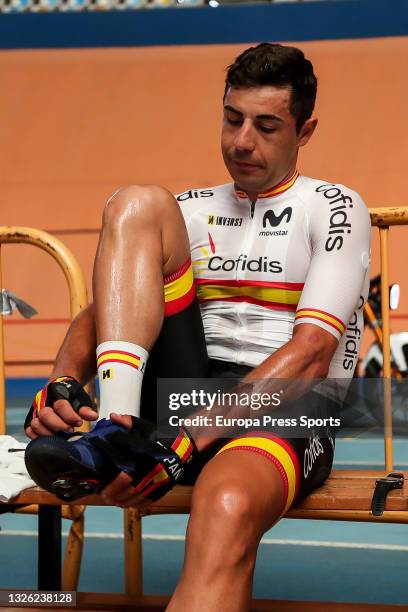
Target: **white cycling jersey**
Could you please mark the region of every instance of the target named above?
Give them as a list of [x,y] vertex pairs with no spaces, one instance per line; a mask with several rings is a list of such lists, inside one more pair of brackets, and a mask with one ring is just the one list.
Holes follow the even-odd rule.
[[209,354],[212,358],[255,367],[291,339],[294,326],[303,323],[315,324],[332,334],[340,341],[331,363],[329,378],[351,378],[356,365],[363,328],[363,306],[368,295],[371,226],[367,208],[359,195],[345,186],[300,176],[296,171],[291,177],[267,193],[260,194],[253,205],[245,193],[228,184],[206,189],[192,189],[177,196],[189,234],[193,268]]

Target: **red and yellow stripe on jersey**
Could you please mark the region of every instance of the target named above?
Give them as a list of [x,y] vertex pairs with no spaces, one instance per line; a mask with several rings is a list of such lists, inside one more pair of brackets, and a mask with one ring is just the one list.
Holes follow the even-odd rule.
[[249,434],[233,439],[219,450],[217,455],[224,452],[242,450],[258,453],[273,462],[278,470],[283,482],[284,490],[284,496],[280,513],[282,515],[287,512],[296,498],[299,487],[300,472],[298,459],[292,447],[284,440],[267,433],[261,433]]
[[331,314],[321,310],[309,308],[302,308],[296,312],[295,318],[295,322],[308,322],[312,323],[318,321],[324,323],[337,332],[336,336],[339,337],[345,332],[346,326],[339,318]]
[[221,301],[244,302],[251,303],[275,310],[284,310],[295,311],[300,298],[303,287],[303,283],[287,283],[241,280],[196,279],[197,293],[200,302],[213,301],[217,300]]
[[[44,408],[46,404],[46,402],[48,391],[48,386],[47,384],[44,388],[37,392],[34,401],[32,405],[33,413],[32,418],[38,417],[40,410]],[[60,377],[50,380],[48,384],[56,382],[62,382],[66,380],[72,380],[72,378],[64,376],[65,377]]]
[[[143,497],[148,497],[152,491],[161,486],[169,484],[171,479],[169,475],[160,462],[134,487]],[[192,454],[193,450],[193,442],[186,432],[181,429],[177,437],[171,446],[171,448],[180,458],[182,463],[186,463]]]
[[[296,169],[289,177],[285,179],[280,183],[271,189],[265,192],[258,194],[258,198],[268,198],[275,197],[283,193],[292,187],[296,181],[299,175],[299,173]],[[240,198],[248,198],[247,194],[243,191],[237,188],[235,189],[236,195]]]
[[191,257],[176,272],[164,278],[164,289],[165,309],[164,316],[167,317],[178,313],[182,311],[190,305],[194,299],[195,293],[194,281],[191,262]]
[[139,370],[141,366],[141,360],[140,356],[130,352],[119,350],[103,351],[98,357],[97,360],[97,366],[98,368],[108,363],[116,362],[117,363],[121,363],[132,367]]

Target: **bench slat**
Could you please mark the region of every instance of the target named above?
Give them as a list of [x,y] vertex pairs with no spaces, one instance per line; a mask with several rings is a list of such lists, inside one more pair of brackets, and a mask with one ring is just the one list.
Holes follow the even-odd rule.
[[[333,472],[324,484],[296,505],[296,509],[307,510],[370,510],[373,492],[376,479],[386,475],[384,471],[362,471],[339,470]],[[150,514],[173,513],[182,513],[189,512],[191,500],[192,487],[176,486],[171,492],[157,502],[153,503],[146,513]],[[24,491],[14,499],[12,503],[37,503],[57,505],[63,504],[55,496],[42,490],[38,486]],[[387,496],[386,511],[408,511],[408,472],[404,472],[405,480],[403,489],[393,490]],[[81,500],[84,505],[104,505],[99,496],[93,495]]]

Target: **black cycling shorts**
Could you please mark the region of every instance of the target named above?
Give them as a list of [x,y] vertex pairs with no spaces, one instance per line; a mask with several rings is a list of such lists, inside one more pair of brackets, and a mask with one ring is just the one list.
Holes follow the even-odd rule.
[[[282,515],[294,502],[298,501],[324,482],[329,475],[332,467],[334,448],[334,432],[328,427],[317,431],[313,430],[298,437],[282,436],[281,432],[267,431],[261,429],[240,433],[233,438],[219,440],[201,453],[198,461],[187,471],[182,483],[188,485],[194,484],[201,470],[217,453],[245,451],[257,452],[273,462],[281,475],[286,494],[282,504]],[[142,387],[141,416],[152,421],[157,421],[157,378],[216,378],[241,380],[252,368],[222,361],[208,359],[203,328],[197,298],[188,307],[174,315],[165,318],[160,336],[150,354]],[[284,405],[284,409],[287,414],[321,415],[334,416],[338,407],[334,402],[311,391],[298,400]]]
[[[331,427],[324,427],[302,432],[297,430],[297,437],[290,437],[289,429],[284,436],[281,430],[277,432],[260,428],[252,431],[240,433],[233,438],[219,440],[212,446],[201,453],[199,461],[189,470],[184,479],[183,484],[193,484],[206,463],[217,454],[225,452],[234,452],[242,450],[259,453],[274,463],[282,478],[285,492],[281,514],[285,513],[295,501],[299,501],[323,483],[329,475],[332,467],[335,443],[335,433]],[[301,414],[311,418],[334,417],[338,407],[336,403],[311,390],[299,399],[284,405],[283,410],[288,415]],[[211,378],[241,380],[252,368],[218,360],[210,360]]]

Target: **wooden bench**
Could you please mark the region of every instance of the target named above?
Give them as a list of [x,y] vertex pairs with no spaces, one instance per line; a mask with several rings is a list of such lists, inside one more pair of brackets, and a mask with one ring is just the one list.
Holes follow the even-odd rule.
[[[287,513],[286,518],[332,520],[365,521],[387,523],[408,523],[408,472],[405,472],[405,480],[403,489],[391,491],[387,497],[386,509],[382,516],[374,517],[371,513],[371,500],[376,479],[385,475],[385,470],[356,471],[352,470],[334,470],[325,483]],[[169,599],[168,597],[148,596],[143,595],[142,582],[142,550],[141,521],[144,516],[148,515],[189,513],[193,487],[176,486],[172,491],[151,506],[143,515],[132,509],[125,511],[125,594],[93,593],[77,593],[78,608],[114,610],[163,610]],[[338,604],[319,602],[306,602],[254,600],[251,610],[299,611],[340,610],[373,611],[400,609],[399,606],[378,606],[350,604]],[[52,494],[37,487],[23,491],[12,503],[36,503],[58,511],[62,502]],[[99,496],[93,495],[82,500],[87,505],[103,505]]]
[[[381,522],[386,523],[408,523],[408,484],[406,480],[403,489],[391,491],[387,498],[386,509],[382,516],[376,517],[371,514],[370,507],[376,479],[386,475],[393,470],[393,451],[391,399],[390,335],[388,293],[389,282],[388,273],[388,239],[389,227],[395,225],[408,225],[408,207],[371,209],[372,225],[379,228],[380,236],[383,319],[384,393],[384,422],[385,470],[334,470],[325,483],[300,503],[293,507],[285,517],[290,518]],[[142,559],[141,520],[145,515],[189,513],[192,488],[177,486],[162,499],[152,504],[143,515],[134,509],[125,510],[125,593],[121,595],[107,594],[78,594],[79,605],[88,609],[128,609],[147,610],[162,609],[169,599],[164,597],[148,597],[142,594]],[[277,610],[281,611],[302,610],[391,610],[394,606],[380,606],[310,602],[279,602],[254,600],[252,610]],[[23,492],[13,500],[14,504],[30,502],[57,508],[62,504],[59,499],[37,487]],[[84,498],[83,503],[90,505],[102,505],[98,495]]]

